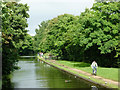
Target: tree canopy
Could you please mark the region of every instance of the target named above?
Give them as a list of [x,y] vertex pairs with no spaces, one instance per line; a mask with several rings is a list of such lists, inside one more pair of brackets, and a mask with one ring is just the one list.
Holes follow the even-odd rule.
[[20,3],[21,4],[19,4],[15,2],[3,2],[2,5],[2,15],[0,17],[2,20],[2,27],[1,25],[2,33],[2,70],[3,80],[3,84],[5,84],[4,80],[7,78],[3,76],[5,76],[8,75],[17,68],[15,65],[18,60],[18,49],[22,46],[22,42],[27,34],[27,31],[29,30],[24,29],[28,26],[27,22],[27,18],[29,18],[29,14],[26,12],[30,9],[29,8],[26,3],[25,5],[24,5]]
[[91,62],[94,60],[96,60],[99,64],[99,65],[103,66],[112,67],[110,66],[118,67],[120,63],[119,57],[120,57],[120,31],[119,26],[120,18],[119,20],[120,14],[120,2],[96,2],[98,3],[94,3],[93,7],[91,9],[87,9],[78,16],[76,16],[68,14],[61,15],[57,17],[47,21],[44,21],[39,25],[39,29],[36,29],[36,34],[34,38],[35,40],[34,48],[35,50],[42,51],[46,53],[51,53],[56,56],[58,56],[62,59],[80,61]]
[[22,46],[18,49],[20,57],[21,56],[23,55],[24,57],[24,55],[28,56],[29,55],[33,55],[34,54],[33,47],[33,39],[34,41],[33,37],[28,34],[24,37],[26,38],[22,41],[21,42]]

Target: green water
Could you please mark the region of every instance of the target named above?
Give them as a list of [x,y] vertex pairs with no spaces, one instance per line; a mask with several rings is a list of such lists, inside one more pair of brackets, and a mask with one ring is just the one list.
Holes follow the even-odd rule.
[[20,62],[19,60],[18,65],[21,69],[18,70],[13,73],[13,78],[12,76],[11,81],[14,85],[14,88],[90,88],[90,90],[92,85],[93,87],[93,85],[98,87],[98,86],[88,82],[81,79],[76,78],[72,75],[69,75],[69,74],[55,68],[41,61],[36,60],[33,58],[31,59],[27,58],[25,59],[20,59]]

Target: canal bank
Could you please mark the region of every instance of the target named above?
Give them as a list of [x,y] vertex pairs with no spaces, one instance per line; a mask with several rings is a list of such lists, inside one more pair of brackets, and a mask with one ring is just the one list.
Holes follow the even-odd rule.
[[15,71],[14,73],[13,71],[13,74],[11,78],[11,82],[14,89],[19,88],[21,90],[25,90],[22,88],[27,88],[27,89],[31,88],[35,88],[33,90],[37,88],[38,90],[41,89],[39,90],[43,89],[41,90],[47,89],[54,90],[52,89],[57,90],[80,90],[78,89],[83,90],[91,90],[93,86],[94,88],[97,87],[97,89],[102,90],[105,88],[101,87],[98,85],[91,83],[79,78],[75,77],[71,74],[68,73],[64,71],[63,73],[63,71],[45,63],[42,61],[40,61],[35,58],[30,58],[26,57],[24,58],[20,58],[18,64],[16,65],[20,67],[20,69]]
[[117,90],[118,86],[118,83],[117,85],[118,81],[117,83],[113,81],[112,83],[112,80],[107,79],[97,76],[96,76],[89,74],[86,72],[80,70],[74,69],[76,68],[71,68],[67,66],[60,64],[56,63],[56,60],[46,60],[42,58],[38,57],[39,59],[50,65],[63,71],[75,76],[76,78],[80,78],[87,81],[95,84],[105,88],[112,89],[110,88],[115,89]]

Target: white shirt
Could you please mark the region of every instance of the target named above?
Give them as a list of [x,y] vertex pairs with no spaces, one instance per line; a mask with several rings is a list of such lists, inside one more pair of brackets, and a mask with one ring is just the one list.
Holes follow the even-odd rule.
[[93,68],[94,67],[98,67],[97,63],[96,62],[92,62],[91,67]]

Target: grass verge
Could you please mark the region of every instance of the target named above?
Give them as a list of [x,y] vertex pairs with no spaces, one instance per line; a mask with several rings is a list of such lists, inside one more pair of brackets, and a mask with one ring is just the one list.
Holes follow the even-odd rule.
[[[107,79],[112,79],[110,80],[118,81],[118,68],[110,68],[98,67],[97,71],[97,75]],[[82,62],[78,62],[68,61],[58,60],[60,61],[56,61],[57,63],[62,64],[69,67],[78,69],[89,73],[92,73],[92,67],[91,69],[90,64]]]

